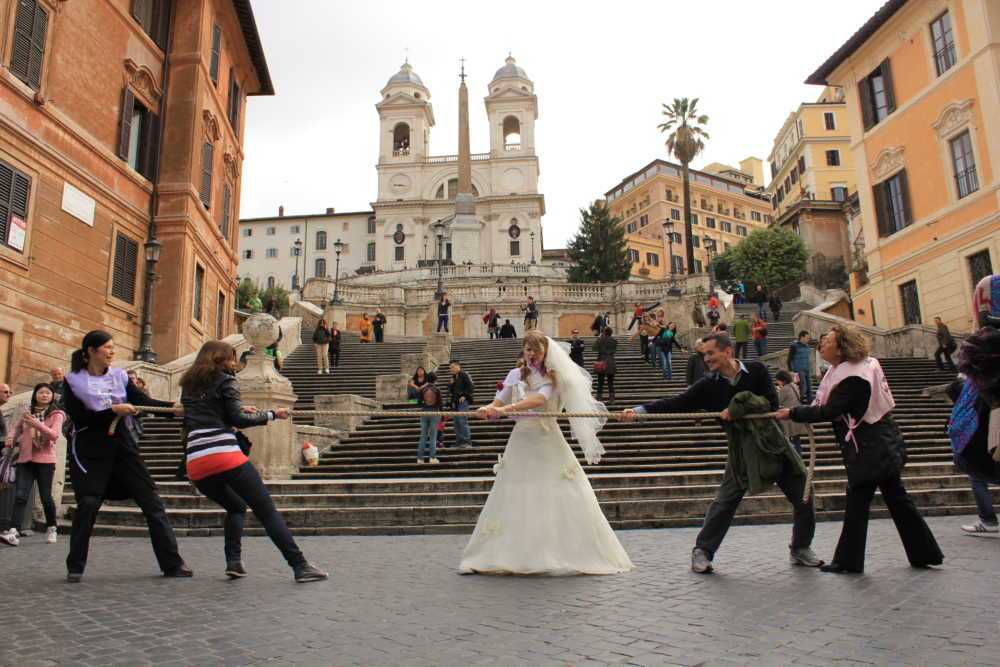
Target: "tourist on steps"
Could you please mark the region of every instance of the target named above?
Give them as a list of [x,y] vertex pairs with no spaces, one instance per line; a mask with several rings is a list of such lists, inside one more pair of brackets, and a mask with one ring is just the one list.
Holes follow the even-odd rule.
[[[417,452],[417,464],[425,463],[438,464],[439,462],[436,456],[437,450],[438,425],[442,418],[436,416],[421,416],[420,421],[421,429]],[[427,412],[441,411],[443,407],[443,399],[440,391],[434,384],[426,383],[422,387],[420,393],[421,410]]]
[[[779,370],[775,375],[775,381],[780,408],[790,408],[797,407],[802,404],[800,391],[793,375],[788,370]],[[808,434],[808,427],[788,420],[783,420],[781,424],[785,434],[798,453],[802,456],[802,436]]]
[[767,351],[768,323],[755,315],[751,320],[751,334],[758,358],[764,356]]
[[[91,535],[100,509],[105,500],[133,499],[145,518],[154,552],[160,568],[166,577],[190,577],[194,575],[178,553],[177,542],[163,503],[156,490],[155,485],[140,455],[135,430],[136,405],[172,407],[173,403],[151,399],[130,383],[124,369],[111,367],[116,351],[112,335],[96,329],[85,334],[80,348],[72,353],[71,371],[66,377],[64,405],[73,426],[69,438],[68,464],[76,505],[72,523],[69,553],[66,560],[69,583],[79,583],[82,579],[88,558]],[[114,431],[109,435],[109,428],[117,420]]]
[[572,361],[582,368],[585,364],[584,358],[585,342],[580,338],[578,329],[573,329],[571,333],[572,337],[570,343],[569,357]]
[[673,349],[676,348],[680,351],[685,350],[678,340],[678,331],[677,324],[671,320],[665,328],[661,329],[657,337],[656,341],[664,379],[672,380],[672,359]]
[[23,524],[24,515],[32,488],[37,483],[46,521],[48,543],[57,543],[56,510],[52,495],[52,487],[56,464],[56,443],[61,433],[65,415],[58,407],[50,384],[42,383],[34,386],[28,410],[23,414],[15,427],[12,438],[6,447],[19,449],[11,527],[5,532],[0,534],[0,542],[17,547],[19,539],[18,531]]
[[500,330],[499,315],[495,308],[491,307],[487,313],[483,317],[483,322],[487,328],[488,336],[491,340],[499,338],[499,328]]
[[773,322],[778,322],[780,318],[780,314],[783,306],[783,303],[779,295],[775,292],[773,292],[770,297],[768,302],[772,315]]
[[368,344],[372,342],[373,326],[371,321],[369,318],[367,312],[363,313],[359,324],[360,342],[364,344]]
[[329,362],[332,367],[339,367],[340,354],[342,334],[338,327],[337,322],[332,322],[329,331],[329,339],[328,356]]
[[689,356],[686,368],[686,383],[689,388],[707,374],[708,370],[704,358],[703,343],[703,339],[697,339],[692,347],[692,352]]
[[732,333],[735,344],[735,355],[737,359],[743,359],[747,358],[747,349],[751,336],[751,325],[744,312],[732,323]]
[[935,316],[934,320],[936,331],[936,338],[938,346],[934,354],[936,365],[939,370],[947,370],[954,372],[956,368],[951,356],[957,349],[957,345],[948,328],[943,322],[940,317]]
[[751,300],[757,307],[757,316],[761,319],[765,321],[767,320],[765,307],[768,302],[768,299],[766,291],[762,285],[757,284]]
[[907,459],[905,443],[892,414],[895,402],[879,362],[869,355],[869,342],[856,328],[836,324],[820,341],[820,356],[832,366],[820,384],[813,405],[780,409],[779,418],[808,423],[830,421],[847,470],[847,484],[844,523],[832,562],[820,568],[826,573],[862,573],[864,568],[869,512],[876,489],[880,491],[902,541],[909,563],[918,568],[940,565],[944,557],[931,531],[906,491],[900,474]]
[[330,369],[329,352],[330,332],[325,319],[320,319],[315,329],[312,337],[316,358],[317,374],[330,374]]
[[440,333],[443,327],[445,332],[449,332],[449,310],[451,306],[451,303],[446,293],[443,293],[441,299],[438,303],[437,308],[438,321],[437,328],[437,332]]
[[[449,365],[449,369],[452,376],[452,380],[449,386],[450,402],[452,410],[463,412],[468,411],[474,401],[474,386],[471,376],[461,368],[459,360],[452,360]],[[456,444],[459,448],[472,448],[472,438],[467,417],[454,417],[454,424]]]
[[615,403],[615,387],[614,383],[617,365],[615,357],[617,349],[617,341],[613,336],[613,330],[609,327],[605,326],[601,334],[593,344],[593,349],[597,356],[594,366],[594,370],[597,375],[597,400],[601,402],[605,383],[607,381],[610,403]]
[[798,340],[790,345],[786,362],[789,370],[799,376],[799,387],[804,403],[808,405],[812,402],[813,395],[812,388],[812,363],[813,351],[810,345],[810,336],[809,331],[799,331]]
[[251,509],[294,573],[295,581],[302,583],[326,579],[328,575],[309,564],[294,540],[283,518],[276,508],[258,472],[248,458],[249,442],[233,429],[265,425],[275,419],[288,419],[288,409],[271,410],[265,413],[242,404],[238,382],[234,374],[237,361],[234,347],[222,341],[209,341],[201,347],[192,366],[181,379],[181,402],[184,407],[184,422],[187,475],[197,489],[226,510],[224,529],[225,574],[232,580],[245,577],[241,545],[247,507]]
[[387,316],[382,312],[381,308],[377,308],[376,313],[372,321],[372,324],[374,333],[375,343],[380,343],[384,342],[385,328],[387,324]]
[[516,330],[514,326],[509,319],[505,319],[505,321],[499,332],[499,339],[513,339],[517,338]]
[[539,311],[537,304],[532,296],[527,296],[527,302],[521,306],[521,309],[524,313],[524,331],[528,332],[538,327]]
[[408,400],[415,403],[419,401],[421,397],[423,388],[427,385],[429,381],[426,369],[422,366],[418,366],[407,386],[407,396]]
[[[727,333],[714,333],[703,338],[703,348],[710,373],[679,395],[658,400],[622,412],[619,418],[623,421],[633,421],[639,413],[688,413],[702,410],[720,412],[724,427],[731,419],[728,407],[735,396],[743,391],[766,398],[772,410],[778,409],[778,398],[767,367],[757,361],[743,362],[735,358],[732,340]],[[727,460],[724,477],[708,510],[693,549],[691,568],[695,573],[713,572],[712,562],[747,491],[733,467],[736,463],[731,455]],[[817,568],[822,564],[810,547],[815,531],[815,512],[812,498],[807,502],[803,502],[806,478],[801,462],[796,466],[784,458],[781,471],[775,481],[793,507],[793,525],[789,559],[795,564]]]

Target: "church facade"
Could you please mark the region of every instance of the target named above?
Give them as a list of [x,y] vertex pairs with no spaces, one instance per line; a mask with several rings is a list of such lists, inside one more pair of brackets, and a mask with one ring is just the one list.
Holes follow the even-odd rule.
[[[301,225],[301,215],[241,220],[241,243],[248,233],[259,239],[262,227],[281,247],[242,248],[239,275],[259,282],[291,286],[296,274],[298,285],[313,277],[332,277],[337,265],[334,242],[340,240],[339,272],[342,277],[355,275],[357,271],[399,271],[433,263],[439,255],[456,264],[518,265],[542,260],[542,219],[545,199],[538,189],[539,165],[535,141],[535,125],[539,111],[533,83],[510,56],[488,84],[484,102],[490,126],[490,152],[461,155],[433,155],[431,147],[435,118],[431,93],[408,62],[382,88],[376,110],[380,118],[377,167],[378,189],[371,211],[352,213],[350,218],[332,213],[311,215],[301,234],[291,234],[302,241],[299,251],[292,250],[284,227]],[[459,122],[460,146],[468,146],[468,105],[460,107]],[[468,164],[470,197],[459,197],[460,166]],[[470,209],[465,215],[456,215],[456,197]],[[460,102],[467,94],[463,79],[459,94]]]

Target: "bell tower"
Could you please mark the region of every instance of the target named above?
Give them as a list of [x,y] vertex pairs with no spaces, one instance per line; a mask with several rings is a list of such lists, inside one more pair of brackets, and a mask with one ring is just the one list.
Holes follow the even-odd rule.
[[429,91],[409,63],[405,62],[397,73],[391,77],[381,92],[381,99],[376,106],[380,119],[379,164],[410,163],[423,161],[429,153],[429,131],[435,124]]
[[497,71],[488,87],[489,93],[485,100],[490,127],[491,157],[515,157],[519,154],[535,155],[534,124],[538,117],[537,100],[532,82],[523,69],[516,65],[516,61],[512,56],[508,56],[503,67]]

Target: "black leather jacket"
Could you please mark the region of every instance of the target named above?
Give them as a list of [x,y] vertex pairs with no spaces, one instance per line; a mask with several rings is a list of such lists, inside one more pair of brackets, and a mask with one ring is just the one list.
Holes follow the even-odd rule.
[[242,412],[241,395],[236,377],[227,373],[219,372],[213,382],[205,388],[193,394],[186,391],[182,391],[181,402],[184,408],[184,427],[186,432],[201,429],[215,429],[244,428],[265,425],[270,417],[265,412],[249,415]]

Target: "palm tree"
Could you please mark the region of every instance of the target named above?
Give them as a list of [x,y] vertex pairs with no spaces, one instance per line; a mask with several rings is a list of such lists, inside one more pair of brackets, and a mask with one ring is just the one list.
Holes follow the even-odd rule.
[[695,273],[694,250],[692,243],[692,227],[690,197],[689,164],[704,148],[704,141],[710,138],[704,127],[709,120],[707,115],[699,115],[696,109],[698,98],[675,98],[671,105],[663,104],[663,115],[668,119],[657,126],[663,132],[670,132],[665,145],[669,154],[673,154],[682,165],[684,208],[684,220],[686,259],[689,274]]

